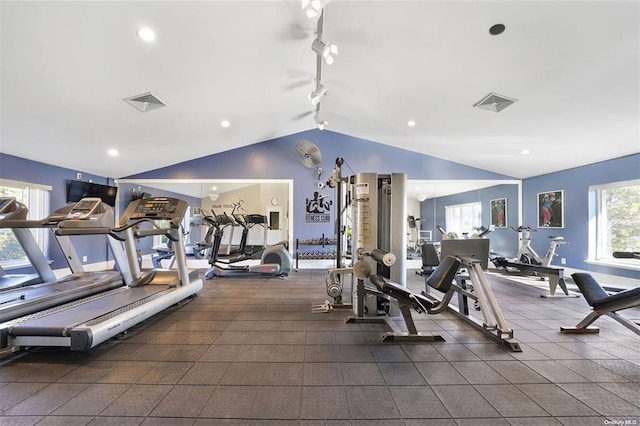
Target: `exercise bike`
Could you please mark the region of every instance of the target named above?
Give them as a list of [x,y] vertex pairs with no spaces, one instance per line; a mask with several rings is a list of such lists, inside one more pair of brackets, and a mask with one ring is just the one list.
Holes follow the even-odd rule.
[[515,260],[525,264],[538,265],[548,267],[550,266],[553,259],[556,255],[556,251],[557,247],[568,243],[560,236],[550,236],[549,248],[544,256],[540,256],[531,246],[531,242],[532,238],[531,234],[534,230],[529,227],[519,226],[517,228],[511,227],[514,231],[522,234],[520,238],[520,246]]
[[459,237],[457,233],[453,232],[449,232],[444,229],[441,225],[436,225],[436,229],[441,233],[442,237],[440,237],[444,240],[445,239],[459,239]]
[[[495,225],[490,225],[488,228],[482,225],[477,227],[473,227],[470,232],[462,232],[462,239],[472,239],[487,238],[487,235],[495,230]],[[442,234],[442,239],[460,239],[456,232],[449,232],[444,229],[441,225],[436,225],[437,230]]]

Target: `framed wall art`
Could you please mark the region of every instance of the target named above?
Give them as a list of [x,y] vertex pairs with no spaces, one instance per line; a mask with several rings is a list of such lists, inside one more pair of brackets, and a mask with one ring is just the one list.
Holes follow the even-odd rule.
[[542,192],[537,194],[538,224],[539,228],[564,228],[564,209],[563,190],[555,190],[553,191]]
[[502,228],[507,227],[507,198],[501,198],[499,199],[490,200],[491,217],[490,224],[498,228]]

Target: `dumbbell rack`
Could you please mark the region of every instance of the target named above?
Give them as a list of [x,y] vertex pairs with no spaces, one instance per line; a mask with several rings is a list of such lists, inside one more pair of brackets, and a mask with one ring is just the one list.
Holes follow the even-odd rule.
[[[335,247],[337,242],[335,238],[329,238],[323,233],[321,238],[316,238],[296,239],[295,250],[295,269],[297,270],[299,265],[298,260],[332,260],[336,258],[336,252]],[[313,246],[317,247],[317,250],[300,250],[301,245],[310,247]]]

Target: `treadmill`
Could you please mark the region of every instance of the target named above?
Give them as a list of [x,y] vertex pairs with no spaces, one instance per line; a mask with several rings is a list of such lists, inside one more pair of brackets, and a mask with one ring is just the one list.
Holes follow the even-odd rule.
[[111,289],[121,287],[126,282],[132,281],[122,244],[110,238],[108,242],[113,256],[120,271],[84,272],[70,243],[69,237],[61,236],[54,239],[62,246],[73,273],[60,279],[56,278],[32,236],[29,228],[38,228],[59,226],[62,221],[73,219],[84,224],[85,234],[100,234],[114,225],[113,210],[98,198],[86,198],[79,202],[63,207],[42,220],[6,219],[2,221],[2,226],[11,229],[15,233],[33,265],[44,282],[10,289],[0,292],[0,323]]
[[[14,235],[37,273],[27,274],[12,274],[6,273],[0,265],[0,291],[9,290],[49,280],[55,280],[55,276],[48,263],[41,252],[33,236],[29,230],[21,229],[11,229]],[[18,201],[13,197],[0,197],[0,228],[5,228],[4,221],[21,220],[27,220],[28,210],[26,206]]]
[[[142,321],[188,298],[195,296],[204,286],[196,271],[187,271],[184,246],[180,236],[180,223],[188,206],[185,201],[173,198],[156,197],[136,200],[128,205],[116,228],[98,230],[87,225],[87,221],[74,219],[61,221],[56,232],[60,235],[86,235],[92,233],[103,233],[115,239],[123,239],[127,262],[132,276],[132,282],[121,287],[10,321],[0,325],[0,348],[10,347],[16,349],[35,346],[66,347],[73,351],[86,351],[123,332]],[[142,272],[138,263],[135,239],[163,234],[173,241],[176,252],[177,270],[155,269]],[[152,228],[133,230],[146,223],[152,223]]]

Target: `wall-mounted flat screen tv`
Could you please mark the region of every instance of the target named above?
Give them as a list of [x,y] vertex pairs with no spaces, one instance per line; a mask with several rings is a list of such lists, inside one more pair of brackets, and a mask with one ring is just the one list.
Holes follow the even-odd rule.
[[100,198],[105,203],[114,208],[115,206],[117,190],[118,188],[114,186],[103,185],[85,181],[69,180],[67,188],[67,203],[77,202],[86,197],[93,197]]

